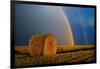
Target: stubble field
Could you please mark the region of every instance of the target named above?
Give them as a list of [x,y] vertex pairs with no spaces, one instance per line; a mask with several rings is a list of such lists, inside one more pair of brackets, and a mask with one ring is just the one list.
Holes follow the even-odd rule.
[[59,45],[57,48],[57,54],[52,56],[36,56],[34,57],[30,56],[30,55],[27,48],[29,46],[16,46],[15,51],[16,49],[15,54],[15,67],[24,67],[27,66],[25,67],[30,66],[45,65],[58,64],[64,64],[68,65],[66,64],[81,63],[88,63],[95,62],[95,47],[92,45],[75,45],[74,47],[63,45]]

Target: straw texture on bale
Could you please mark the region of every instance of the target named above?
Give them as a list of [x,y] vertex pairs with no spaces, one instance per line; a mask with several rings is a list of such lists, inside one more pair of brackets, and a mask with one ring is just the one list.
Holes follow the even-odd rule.
[[28,47],[30,55],[33,56],[49,56],[57,54],[56,53],[57,44],[56,37],[55,38],[54,34],[50,33],[51,34],[41,35],[33,35],[29,42],[29,47]]

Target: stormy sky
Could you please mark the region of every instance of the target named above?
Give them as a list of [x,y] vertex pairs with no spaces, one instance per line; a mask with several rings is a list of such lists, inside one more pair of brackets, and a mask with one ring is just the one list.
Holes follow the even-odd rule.
[[[59,9],[60,6],[53,6],[37,5],[20,4],[16,4],[15,7],[15,44],[16,46],[21,45],[28,45],[29,39],[33,36],[31,35],[40,34],[54,33],[56,36],[58,44],[70,44],[69,37],[68,33],[69,33],[66,27],[67,27],[63,16],[60,10]],[[95,12],[94,8],[85,8],[75,7],[71,7],[65,6],[67,7],[61,7],[69,22],[70,26],[72,30],[73,35],[75,44],[95,44],[95,32],[94,34],[95,29],[94,27],[95,23],[94,20],[95,22],[94,13]]]

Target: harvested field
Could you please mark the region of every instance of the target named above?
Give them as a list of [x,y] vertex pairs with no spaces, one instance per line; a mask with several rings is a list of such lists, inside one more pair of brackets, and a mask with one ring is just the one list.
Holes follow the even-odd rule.
[[73,48],[69,46],[63,45],[64,46],[59,45],[57,48],[57,54],[52,56],[37,56],[33,57],[29,55],[27,48],[27,46],[16,46],[15,51],[16,49],[15,60],[15,66],[17,67],[32,66],[43,65],[58,64],[63,64],[64,62],[64,64],[79,63],[86,63],[95,62],[95,50],[93,45],[77,45],[74,47]]

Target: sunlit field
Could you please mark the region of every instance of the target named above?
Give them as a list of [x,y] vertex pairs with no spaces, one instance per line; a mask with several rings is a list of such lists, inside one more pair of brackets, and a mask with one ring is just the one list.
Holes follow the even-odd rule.
[[95,62],[95,58],[94,47],[93,45],[77,45],[73,47],[64,45],[61,45],[57,46],[57,54],[52,56],[36,56],[34,57],[30,56],[30,55],[27,48],[29,47],[27,46],[16,46],[15,51],[16,49],[15,60],[15,66],[18,67],[30,66],[43,65],[58,64],[65,64],[80,63],[88,63]]

